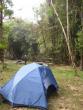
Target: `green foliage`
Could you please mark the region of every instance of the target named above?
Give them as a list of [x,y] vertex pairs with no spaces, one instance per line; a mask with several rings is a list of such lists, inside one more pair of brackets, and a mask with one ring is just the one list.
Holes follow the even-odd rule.
[[13,14],[13,10],[7,9],[4,11],[4,15],[6,16],[10,16],[9,17]]
[[0,28],[0,32],[1,30],[0,35],[1,33],[0,37],[1,41],[0,42],[0,49],[6,49],[7,47],[7,41],[5,40],[7,40],[5,36],[4,38],[4,34],[3,21],[3,15],[5,17],[6,16],[10,16],[14,13],[13,12],[10,8],[9,10],[9,7],[12,6],[12,1],[10,0],[5,0],[3,1],[4,0],[0,1],[0,18],[1,16],[0,21],[0,26],[1,24]]
[[[63,63],[65,61],[67,63],[69,62],[68,57],[68,51],[62,31],[59,23],[52,7],[51,8],[50,0],[47,0],[48,4],[43,4],[41,8],[36,11],[39,13],[35,13],[42,19],[38,20],[38,27],[40,32],[39,34],[38,41],[40,44],[40,49],[45,51],[42,51],[43,53],[46,52],[45,55],[47,52],[49,56],[54,58],[52,59],[56,61],[55,62]],[[81,0],[79,1],[75,0],[77,1],[70,0],[69,2],[68,0],[69,6],[68,12],[69,14],[69,23],[70,39],[69,37],[70,41],[70,44],[73,51],[77,50],[76,49],[76,44],[78,48],[78,50],[76,54],[77,55],[76,57],[77,59],[75,60],[79,59],[80,53],[78,51],[82,50],[83,42],[82,43],[83,37],[82,39],[83,35],[82,32],[77,34],[81,29],[82,25],[81,20],[82,19],[80,15],[82,14],[83,1]],[[67,27],[67,18],[66,11],[67,13],[66,6],[66,1],[62,0],[53,0],[53,4],[57,11],[62,23],[64,27],[66,33]]]
[[[4,36],[7,41],[8,39],[9,51],[9,52],[17,56],[21,55],[22,57],[22,54],[27,53],[33,54],[36,51],[34,50],[38,51],[38,49],[40,49],[41,54],[52,57],[55,62],[64,63],[68,63],[68,52],[64,37],[59,23],[52,7],[45,3],[41,5],[40,4],[40,8],[34,9],[35,14],[35,18],[38,22],[35,24],[29,22],[27,23],[23,21],[18,19],[14,19],[10,21],[4,23]],[[78,54],[83,48],[83,38],[82,40],[83,35],[82,31],[80,31],[82,26],[81,22],[81,18],[80,14],[82,10],[82,1],[77,1],[70,0],[69,3],[69,16],[70,40],[72,50],[76,50],[76,48],[78,48]],[[65,31],[67,30],[67,26],[66,11],[66,1],[62,0],[53,0],[54,7],[55,7],[57,11],[65,29]],[[12,14],[13,13],[10,7],[12,4],[11,0],[5,0],[4,10],[4,16],[9,16],[9,18]],[[80,55],[76,56],[79,57]],[[20,53],[19,54],[19,55],[16,54]],[[77,44],[77,47],[75,47],[76,46]],[[39,48],[37,47],[39,46]]]
[[[39,35],[38,39],[37,39],[40,45],[40,52],[47,56],[49,56],[53,58],[53,62],[55,63],[57,62],[61,63],[65,62],[66,61],[67,63],[68,59],[67,61],[68,58],[67,53],[68,53],[67,48],[64,42],[64,39],[63,34],[61,30],[61,28],[57,19],[56,14],[55,16],[54,11],[52,7],[47,5],[48,4],[43,4],[37,12],[36,15],[37,13],[39,17],[40,15],[40,18],[42,19],[38,20],[38,35]],[[62,20],[65,27],[66,27],[66,23],[65,10],[64,12],[65,8],[65,1],[57,0],[54,3],[53,1],[54,5],[55,7],[56,5],[56,8],[60,15],[61,20]],[[66,59],[64,62],[64,58],[66,58]]]
[[47,13],[49,17],[53,15],[53,10],[50,6],[49,8],[48,6]]
[[79,31],[77,34],[78,38],[78,44],[77,42],[78,48],[81,52],[82,50],[83,52],[83,31]]
[[0,49],[6,49],[7,47],[7,43],[5,39],[4,39],[0,41]]
[[[36,44],[36,34],[33,34],[32,31],[32,24],[27,22],[24,22],[24,21],[20,19],[16,19],[13,23],[14,23],[12,27],[10,23],[9,28],[10,32],[8,34],[8,40],[9,50],[10,56],[12,56],[14,58],[22,58],[22,55],[23,57],[25,53],[27,55],[35,52],[36,54],[38,52],[37,48],[38,46]],[[33,28],[34,30],[34,25]]]
[[[2,0],[2,7],[0,4],[0,10],[3,12],[4,17],[9,16],[11,16],[13,14],[13,10],[11,10],[11,8],[13,5],[12,0],[3,0],[5,1]],[[3,10],[4,11],[2,11],[2,10]]]

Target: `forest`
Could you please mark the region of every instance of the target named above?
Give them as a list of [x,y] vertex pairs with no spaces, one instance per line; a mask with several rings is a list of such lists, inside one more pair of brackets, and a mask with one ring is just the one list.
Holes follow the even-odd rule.
[[[41,4],[39,8],[34,8],[34,15],[36,22],[25,21],[20,18],[14,18],[13,15],[14,12],[13,11],[11,8],[13,5],[11,0],[1,0],[0,7],[1,8],[0,11],[0,59],[4,61],[4,57],[10,59],[22,59],[23,55],[26,54],[28,58],[28,60],[40,60],[40,61],[44,59],[45,60],[47,59],[56,64],[71,64],[73,60],[73,64],[74,62],[76,66],[80,66],[80,69],[83,70],[83,1],[81,0],[80,1],[76,0],[70,0],[67,5],[67,0],[66,1],[62,0],[52,0],[54,1],[49,0],[43,4]],[[57,11],[58,15],[56,14]],[[66,36],[66,38],[65,38],[65,34]],[[69,39],[66,40],[66,39],[67,38]],[[73,59],[72,58],[70,57],[73,57]],[[68,7],[68,11],[67,9]],[[59,20],[60,18],[60,22]],[[61,24],[60,23],[61,20]],[[69,48],[68,46],[69,44]]]
[[[45,2],[38,7],[34,7],[33,9],[34,15],[34,21],[25,20],[19,17],[14,17],[13,2],[13,0],[0,0],[0,86],[6,82],[8,80],[9,80],[12,75],[11,73],[15,73],[18,69],[19,68],[25,64],[22,63],[21,65],[20,61],[24,61],[24,57],[26,54],[27,58],[27,63],[34,62],[43,62],[49,65],[54,73],[54,75],[58,81],[58,82],[60,86],[60,92],[59,90],[60,95],[59,97],[55,96],[54,95],[50,101],[49,106],[49,110],[77,110],[81,110],[83,105],[83,94],[82,96],[83,90],[83,0],[45,0]],[[7,105],[1,104],[0,110],[12,110],[9,105]],[[56,104],[56,109],[55,108],[54,104],[55,106]],[[54,100],[52,100],[53,98],[54,96]],[[79,96],[77,95],[80,94]],[[69,103],[70,105],[67,104]]]

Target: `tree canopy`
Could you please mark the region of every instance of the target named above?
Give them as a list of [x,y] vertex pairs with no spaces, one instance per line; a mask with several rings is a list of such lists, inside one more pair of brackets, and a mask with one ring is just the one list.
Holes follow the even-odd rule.
[[[3,6],[4,14],[3,12],[4,19],[6,16],[10,16],[8,18],[9,20],[5,22],[3,22],[3,34],[4,38],[3,41],[5,42],[3,47],[3,49],[5,45],[7,47],[6,49],[9,56],[10,58],[10,56],[13,58],[23,58],[21,57],[25,54],[30,57],[32,57],[28,59],[35,59],[35,57],[38,61],[38,58],[42,59],[42,57],[49,58],[51,58],[53,63],[57,63],[59,64],[61,63],[66,64],[70,64],[70,54],[68,54],[70,48],[72,54],[74,59],[72,60],[74,61],[76,65],[81,65],[81,70],[83,67],[83,10],[83,0],[78,1],[78,0],[73,1],[73,0],[50,0],[46,0],[49,1],[42,4],[41,4],[39,8],[34,8],[34,13],[36,21],[36,23],[24,21],[21,19],[15,19],[17,18],[12,19],[11,16],[13,13],[13,12],[10,7],[12,6],[12,1],[10,0],[4,0]],[[0,42],[0,47],[1,47],[3,42],[1,44]],[[2,6],[0,3],[0,7]],[[67,41],[69,42],[67,45]],[[68,37],[68,39],[65,38]],[[70,47],[67,46],[69,45]],[[62,28],[61,26],[62,24]],[[64,33],[65,31],[65,35]]]

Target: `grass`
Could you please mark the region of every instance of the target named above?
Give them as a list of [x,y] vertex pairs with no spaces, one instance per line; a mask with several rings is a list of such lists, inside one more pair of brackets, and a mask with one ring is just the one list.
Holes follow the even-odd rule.
[[[71,67],[69,66],[59,66],[55,65],[50,68],[52,69],[54,76],[55,76],[59,86],[59,92],[58,96],[54,95],[53,96],[49,98],[48,103],[48,110],[82,110],[83,104],[83,72],[78,70],[79,77],[75,76],[75,74]],[[1,73],[0,73],[1,75],[0,86],[6,83],[18,69],[19,68],[23,65],[21,64],[16,64],[15,61],[6,61],[7,63],[7,68]],[[0,105],[0,110],[12,110],[10,105],[6,103],[4,103]],[[23,110],[32,110],[34,109],[30,109],[26,108]],[[1,64],[0,67],[1,69]]]

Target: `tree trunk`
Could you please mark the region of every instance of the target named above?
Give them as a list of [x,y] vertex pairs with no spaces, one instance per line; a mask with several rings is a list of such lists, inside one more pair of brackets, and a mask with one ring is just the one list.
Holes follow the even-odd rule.
[[[83,48],[80,53],[80,70],[82,70],[83,72]],[[82,0],[81,7],[81,14],[80,12],[81,16],[81,21],[82,31],[83,33],[83,2]]]
[[45,52],[47,50],[46,41],[45,40],[44,31],[42,29],[42,34],[44,46],[45,48]]
[[[71,49],[69,39],[69,27],[67,25],[68,30],[67,28],[68,33],[66,34],[64,27],[60,18],[57,11],[56,10],[56,9],[53,4],[53,1],[51,0],[51,5],[53,8],[59,22],[61,26],[62,30],[63,33],[65,38],[68,49],[69,54],[73,68],[75,69],[75,72],[77,72],[76,67],[74,60],[74,56]],[[68,0],[67,2],[67,17],[68,15]],[[68,21],[68,17],[67,19],[67,23],[70,23]],[[68,36],[67,37],[67,35],[68,35]]]
[[0,42],[2,40],[3,34],[3,8],[2,10],[3,6],[3,2],[2,1],[4,0],[0,0]]
[[43,42],[45,50],[46,53],[47,47],[45,37],[45,32],[43,28],[43,25],[41,28],[41,33],[43,38]]
[[80,70],[83,71],[83,52],[81,52],[80,55]]
[[[0,41],[4,40],[3,39],[3,0],[0,0]],[[4,67],[4,50],[1,46],[0,51],[0,59],[2,63],[3,69]],[[3,45],[3,44],[2,43],[2,45]]]

